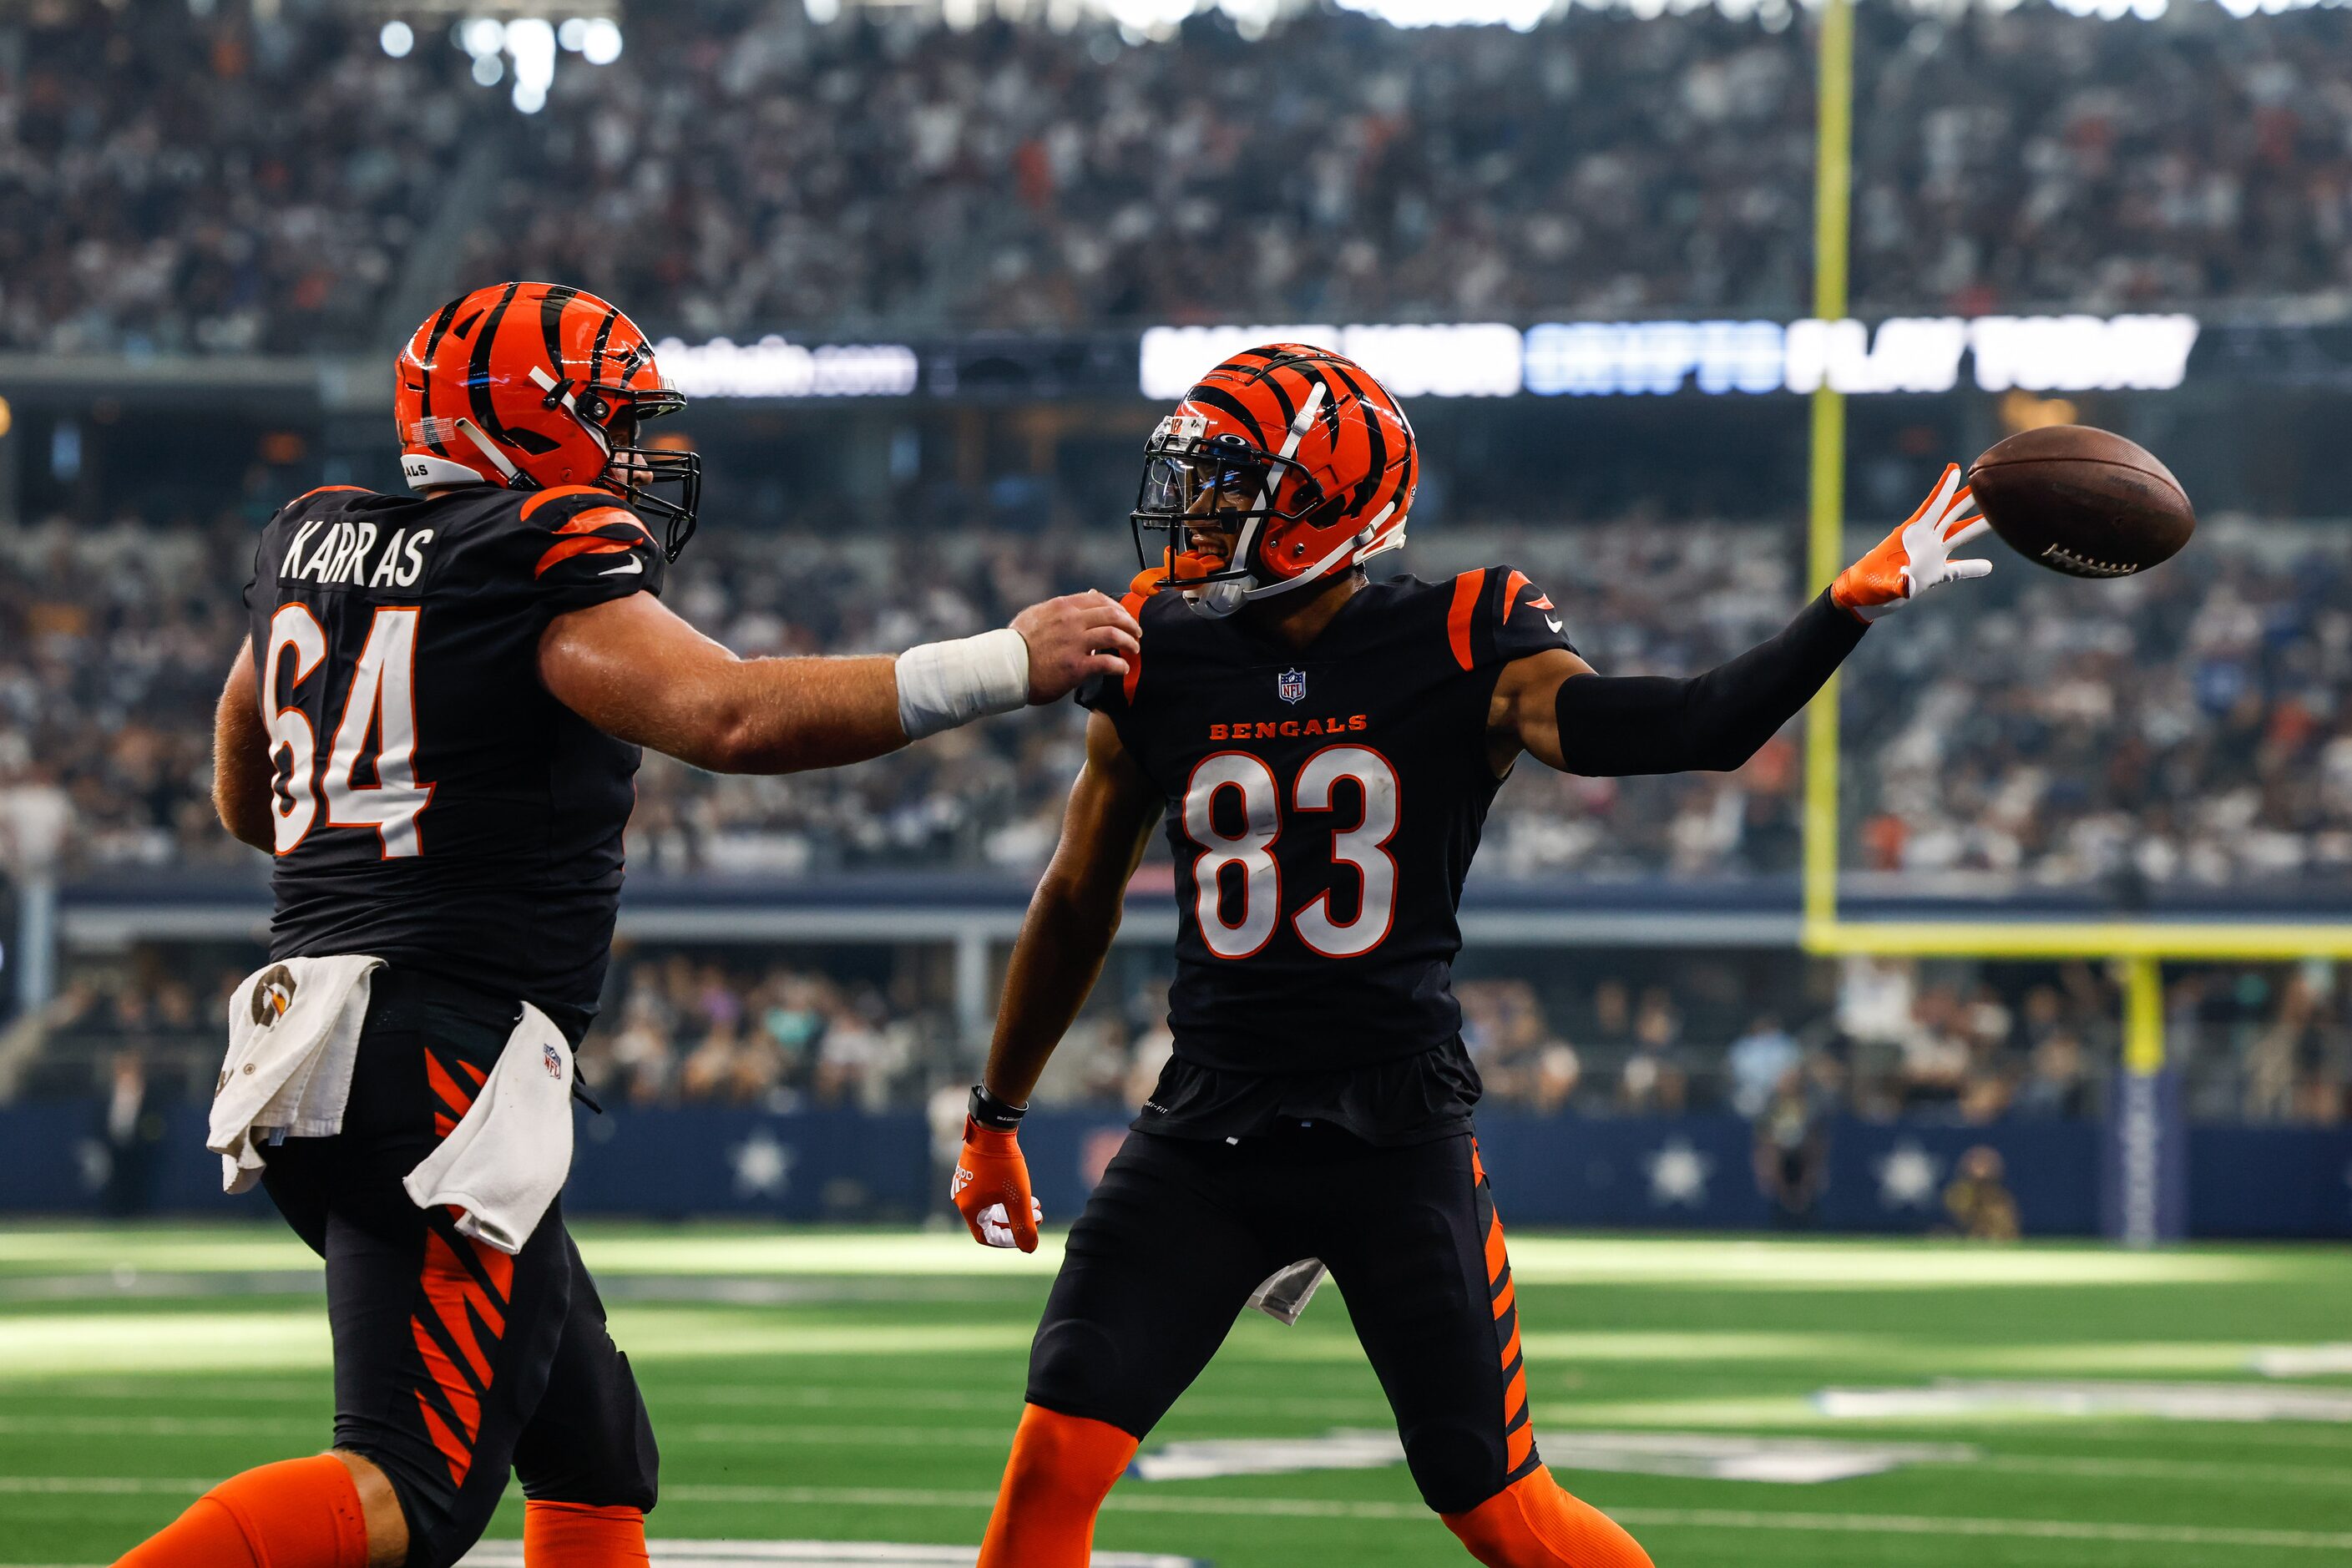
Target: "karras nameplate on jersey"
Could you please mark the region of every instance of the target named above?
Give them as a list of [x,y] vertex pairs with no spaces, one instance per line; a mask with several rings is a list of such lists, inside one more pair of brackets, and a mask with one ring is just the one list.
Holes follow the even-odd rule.
[[1260,721],[1210,724],[1207,737],[1212,741],[1292,738],[1363,732],[1370,729],[1368,714],[1359,714],[1302,720]]
[[302,525],[288,548],[279,571],[279,581],[300,581],[320,585],[412,588],[422,579],[426,567],[425,549],[435,538],[435,530],[397,528],[380,537],[376,524],[367,521],[314,520]]

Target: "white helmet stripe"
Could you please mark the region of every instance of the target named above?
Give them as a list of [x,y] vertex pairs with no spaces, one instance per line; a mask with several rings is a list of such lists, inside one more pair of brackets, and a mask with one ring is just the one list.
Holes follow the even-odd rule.
[[[1306,433],[1310,429],[1326,394],[1326,384],[1319,381],[1313,385],[1306,401],[1289,426],[1286,441],[1278,456],[1286,461],[1294,458]],[[1279,481],[1279,469],[1270,467],[1265,486],[1260,499],[1258,510],[1271,512]],[[1246,554],[1237,553],[1236,560],[1247,561]]]
[[457,422],[458,433],[466,437],[509,482],[518,477],[519,469],[471,419],[459,417]]
[[[612,447],[606,435],[602,429],[581,415],[577,409],[573,395],[567,384],[560,398],[560,404],[589,435],[608,459],[612,454]],[[530,372],[530,379],[543,391],[552,391],[560,384],[546,370],[534,365]]]
[[[1231,558],[1249,573],[1252,582],[1244,594],[1253,598],[1281,592],[1328,569],[1339,557],[1331,557],[1301,577],[1274,585],[1261,586],[1255,584],[1255,569],[1252,564],[1254,546],[1263,520],[1254,519],[1246,525]],[[1286,438],[1278,456],[1286,462],[1292,459],[1309,429],[1328,391],[1325,384],[1318,380],[1288,427]],[[1272,514],[1281,469],[1270,465],[1256,510],[1263,514]]]

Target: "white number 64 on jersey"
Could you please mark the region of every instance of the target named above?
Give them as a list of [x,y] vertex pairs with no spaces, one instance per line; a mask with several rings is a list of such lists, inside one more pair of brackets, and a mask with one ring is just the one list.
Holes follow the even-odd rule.
[[[285,757],[273,793],[275,853],[282,857],[300,846],[314,825],[323,787],[328,826],[376,828],[385,860],[422,854],[416,818],[431,799],[432,787],[415,781],[415,716],[414,670],[418,607],[378,608],[352,679],[321,781],[317,778],[316,735],[301,707],[274,708],[282,655],[293,658],[291,686],[300,687],[316,670],[327,654],[325,632],[306,605],[282,605],[271,620],[269,643],[259,669],[273,758]],[[351,780],[372,731],[379,733],[374,786],[355,785]]]

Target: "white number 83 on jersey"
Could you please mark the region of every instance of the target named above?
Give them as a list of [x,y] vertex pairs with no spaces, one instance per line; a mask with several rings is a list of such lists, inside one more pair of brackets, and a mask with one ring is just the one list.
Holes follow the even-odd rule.
[[[1196,921],[1205,945],[1220,959],[1246,959],[1265,948],[1282,917],[1281,867],[1272,850],[1283,829],[1280,787],[1268,763],[1252,753],[1229,752],[1210,755],[1194,767],[1183,798],[1182,823],[1186,835],[1203,850],[1193,866]],[[1384,847],[1399,826],[1400,787],[1395,770],[1381,753],[1360,745],[1327,746],[1307,759],[1294,782],[1290,808],[1295,812],[1333,812],[1337,784],[1352,780],[1362,793],[1361,820],[1331,835],[1331,859],[1354,868],[1362,887],[1355,916],[1344,921],[1334,919],[1330,892],[1321,893],[1290,917],[1293,928],[1305,946],[1323,956],[1346,959],[1370,952],[1384,940],[1391,927],[1396,896],[1396,864]],[[1236,795],[1242,826],[1234,834],[1219,830],[1216,820],[1220,794]],[[1223,874],[1229,866],[1240,869],[1240,908],[1234,920],[1224,919]]]

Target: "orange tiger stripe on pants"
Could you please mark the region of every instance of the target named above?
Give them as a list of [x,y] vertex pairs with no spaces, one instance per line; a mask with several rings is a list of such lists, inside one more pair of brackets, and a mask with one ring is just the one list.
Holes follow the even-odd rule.
[[1537,1456],[1512,1279],[1505,1238],[1482,1161],[1474,1142],[1471,1157],[1489,1289],[1504,1382],[1503,1412],[1507,1468],[1505,1489],[1471,1510],[1441,1516],[1475,1558],[1490,1568],[1651,1568],[1650,1557],[1620,1525],[1558,1486]]

